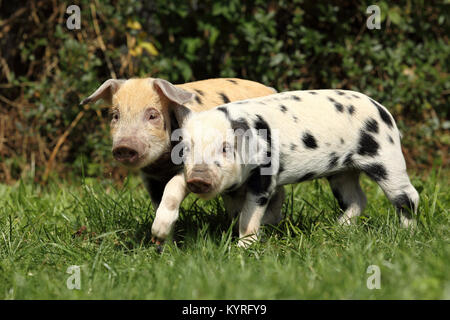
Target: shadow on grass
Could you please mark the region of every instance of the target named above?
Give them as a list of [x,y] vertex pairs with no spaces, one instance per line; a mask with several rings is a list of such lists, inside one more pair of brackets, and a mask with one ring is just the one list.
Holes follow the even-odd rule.
[[[82,214],[77,222],[77,229],[86,226],[86,233],[95,235],[89,238],[98,240],[101,235],[115,232],[116,241],[127,250],[143,247],[152,247],[151,238],[151,228],[154,217],[154,211],[147,193],[141,188],[131,187],[126,180],[122,189],[112,188],[108,189],[98,184],[84,184],[80,196],[73,195],[77,205],[77,210],[81,210]],[[263,232],[266,237],[282,238],[287,237],[294,239],[301,236],[310,236],[315,233],[321,231],[332,234],[330,230],[345,229],[337,224],[337,218],[342,212],[327,185],[322,181],[315,181],[308,184],[295,185],[287,189],[287,195],[282,209],[285,217],[278,225],[264,226]],[[217,199],[205,202],[191,196],[184,201],[179,218],[175,226],[172,239],[177,247],[183,248],[187,244],[193,243],[203,237],[215,245],[223,244],[224,237],[230,237],[232,241],[237,242],[238,236],[237,227],[238,223],[237,219],[231,221],[225,211],[221,200]],[[387,232],[392,234],[398,232],[399,226],[394,207],[387,201],[382,206],[383,214],[370,214],[380,209],[369,206],[365,209],[365,214],[358,219],[357,226],[361,232]]]

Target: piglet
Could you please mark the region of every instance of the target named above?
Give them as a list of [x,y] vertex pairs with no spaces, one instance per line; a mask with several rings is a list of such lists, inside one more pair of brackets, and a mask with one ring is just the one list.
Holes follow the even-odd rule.
[[402,226],[407,227],[413,223],[412,214],[416,212],[420,197],[407,176],[405,161],[401,149],[400,134],[393,118],[384,106],[361,93],[342,90],[313,90],[285,92],[226,104],[211,110],[197,113],[185,109],[183,123],[182,142],[173,149],[172,159],[184,162],[184,177],[189,190],[204,199],[210,199],[220,194],[224,195],[225,206],[239,213],[239,246],[246,246],[256,240],[261,223],[268,206],[277,190],[285,185],[326,177],[342,211],[339,223],[348,224],[363,211],[366,205],[366,197],[358,181],[362,171],[378,184],[397,210]]

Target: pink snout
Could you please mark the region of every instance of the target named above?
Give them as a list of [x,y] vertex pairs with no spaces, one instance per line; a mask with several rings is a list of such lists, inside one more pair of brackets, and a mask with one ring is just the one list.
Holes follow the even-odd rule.
[[187,186],[190,191],[194,193],[200,194],[209,193],[212,189],[212,179],[210,174],[207,168],[207,166],[203,165],[198,165],[193,168],[191,175],[187,181]]
[[130,137],[128,138],[124,138],[118,141],[113,147],[112,152],[115,159],[123,164],[128,165],[133,165],[137,164],[144,154],[145,150],[145,145],[136,138],[134,137]]
[[201,194],[207,193],[211,191],[212,190],[212,186],[210,182],[196,178],[194,178],[187,181],[187,185],[189,190],[194,193]]

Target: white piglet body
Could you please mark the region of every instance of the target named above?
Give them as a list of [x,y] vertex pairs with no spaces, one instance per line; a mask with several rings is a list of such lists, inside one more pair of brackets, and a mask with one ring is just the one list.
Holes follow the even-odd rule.
[[[274,201],[281,207],[282,199],[277,192],[284,185],[323,177],[327,177],[333,192],[344,212],[339,221],[345,224],[350,222],[352,218],[359,215],[366,205],[366,198],[359,184],[359,176],[362,171],[379,184],[391,202],[396,206],[403,226],[408,226],[412,220],[411,213],[416,211],[419,199],[418,194],[410,182],[401,149],[399,132],[393,118],[383,106],[365,95],[357,92],[340,90],[313,90],[287,92],[227,104],[208,111],[188,114],[185,120],[183,142],[187,152],[184,156],[184,174],[189,189],[203,198],[210,198],[219,194],[223,195],[226,207],[239,213],[240,245],[245,245],[255,240],[260,225],[264,220],[266,210]],[[223,142],[219,151],[210,146],[218,139]],[[242,205],[235,204],[238,194],[244,200]],[[200,162],[194,155],[204,152]],[[258,149],[248,148],[250,140]],[[231,140],[229,131],[235,133]],[[277,193],[277,199],[272,198]]]

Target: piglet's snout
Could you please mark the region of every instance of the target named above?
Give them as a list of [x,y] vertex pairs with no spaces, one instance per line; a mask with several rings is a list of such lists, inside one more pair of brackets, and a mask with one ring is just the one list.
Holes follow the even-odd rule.
[[206,165],[196,165],[193,169],[189,178],[187,181],[187,185],[190,191],[198,194],[207,193],[212,190],[212,178]]
[[119,143],[114,144],[112,151],[114,158],[121,163],[126,164],[132,165],[136,164],[143,155],[145,151],[145,145],[136,138],[131,137],[129,138],[124,138],[117,142]]

